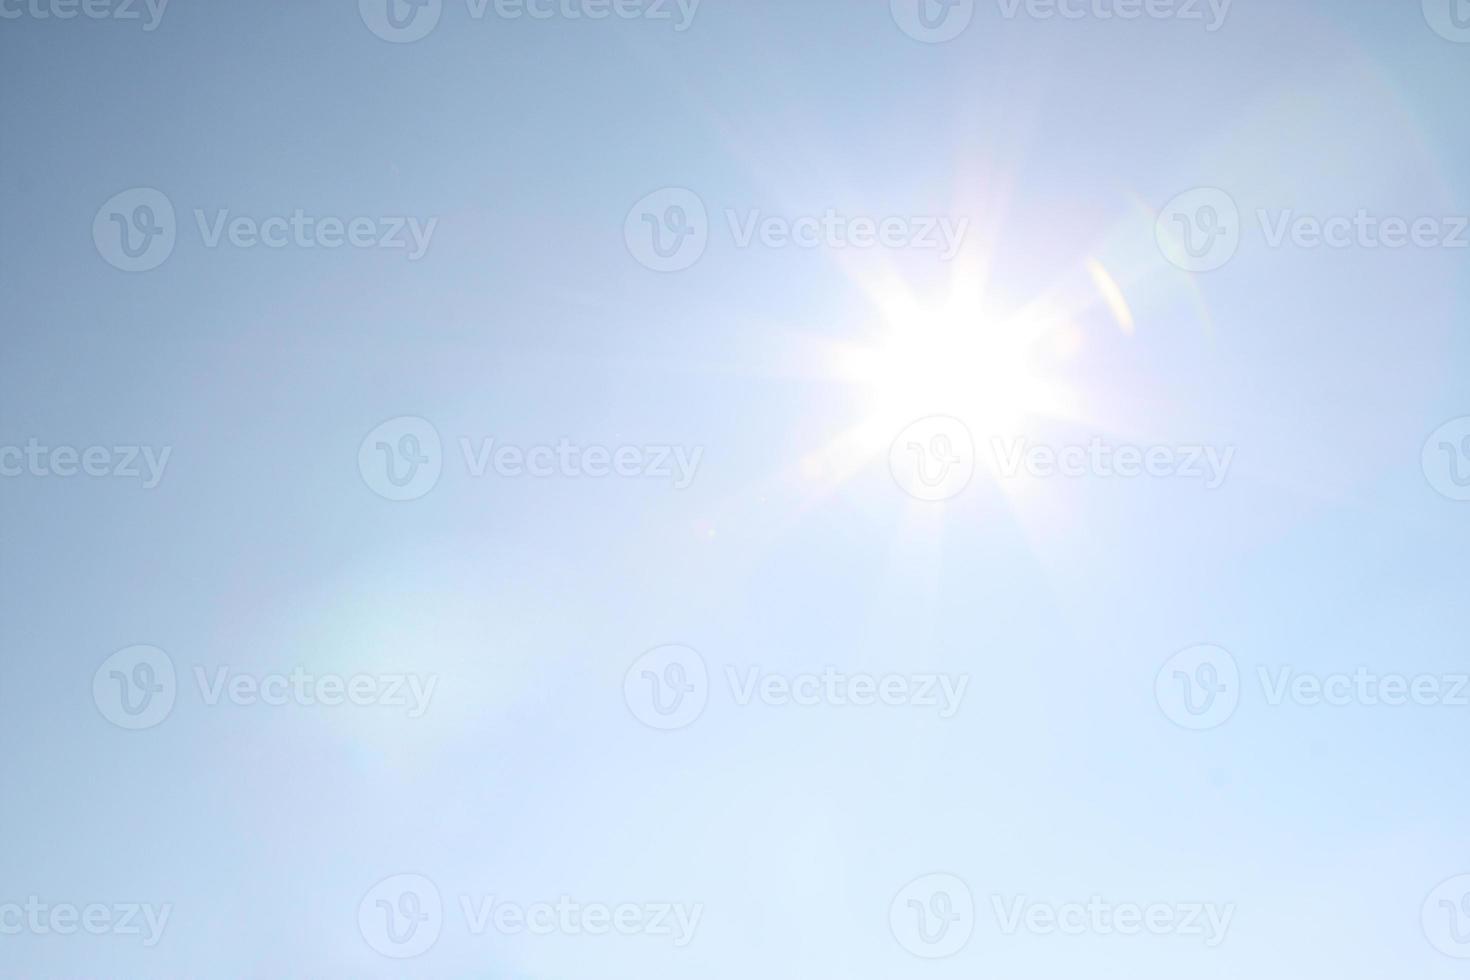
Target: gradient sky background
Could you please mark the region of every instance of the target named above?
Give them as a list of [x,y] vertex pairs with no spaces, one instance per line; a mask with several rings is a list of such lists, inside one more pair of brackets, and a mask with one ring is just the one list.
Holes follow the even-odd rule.
[[[157,30],[111,21],[0,20],[0,444],[173,446],[163,484],[83,479],[0,479],[0,901],[173,903],[166,938],[0,936],[0,976],[685,978],[1351,978],[1464,976],[1421,932],[1420,905],[1438,882],[1470,870],[1464,781],[1468,707],[1270,707],[1249,680],[1236,717],[1213,732],[1181,731],[1154,703],[1154,676],[1174,652],[1207,641],[1229,648],[1243,670],[1464,672],[1469,506],[1436,494],[1419,463],[1429,433],[1470,411],[1470,251],[1269,248],[1253,225],[1229,266],[1195,277],[1169,266],[1154,244],[1154,213],[1182,190],[1226,188],[1242,208],[1413,216],[1470,214],[1469,47],[1440,38],[1412,0],[1237,0],[1221,31],[1179,21],[1011,20],[983,1],[968,32],[942,46],[910,40],[881,1],[705,0],[688,32],[650,21],[473,20],[452,0],[429,38],[400,46],[373,36],[352,4],[172,2]],[[1090,439],[1236,446],[1228,482],[1212,492],[1189,480],[1043,480],[1014,493],[981,472],[955,501],[921,505],[896,488],[885,455],[837,461],[824,448],[870,415],[872,401],[823,352],[894,332],[871,288],[892,280],[929,307],[968,287],[989,330],[1039,301],[1065,306],[1067,353],[1052,369],[1077,395],[1077,419],[1025,418],[1019,433],[1053,445]],[[713,668],[969,673],[970,695],[953,720],[915,709],[737,707],[720,691],[688,730],[651,732],[623,704],[623,673],[644,651],[668,642],[696,647]],[[458,895],[704,903],[699,938],[685,951],[653,938],[469,936],[456,910]],[[735,248],[723,209],[969,216],[972,248],[947,265],[930,253]],[[204,706],[191,667],[438,673],[439,690],[422,720],[388,709]],[[704,446],[697,481],[468,478],[456,453],[458,439]],[[1234,902],[1229,940],[1002,935],[986,911],[992,894],[1040,901]],[[429,254],[204,248],[192,208],[265,216],[300,208],[321,215],[439,216]],[[888,902],[912,878],[939,870],[964,878],[983,908],[972,942],[952,960],[914,960],[888,934]],[[435,948],[403,964],[377,955],[357,932],[357,902],[377,880],[405,871],[429,875],[452,908]],[[715,216],[709,250],[692,270],[660,276],[631,258],[622,225],[633,202],[666,185],[695,189]],[[429,418],[446,441],[445,476],[424,500],[390,504],[363,485],[356,452],[369,429],[396,415]],[[114,650],[145,642],[169,651],[183,687],[171,718],[147,732],[112,727],[90,699],[92,674]],[[181,216],[178,248],[159,270],[129,276],[100,259],[90,229],[104,200],[139,185],[166,192]],[[1128,336],[1091,283],[1089,259],[1116,278],[1136,322]],[[914,405],[910,420],[954,407]]]

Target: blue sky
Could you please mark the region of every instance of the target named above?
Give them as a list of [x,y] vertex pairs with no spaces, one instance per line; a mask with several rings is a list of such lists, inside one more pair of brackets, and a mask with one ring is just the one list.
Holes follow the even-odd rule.
[[[1216,30],[1186,17],[1043,16],[982,1],[957,37],[931,44],[904,33],[904,4],[703,0],[690,17],[508,18],[445,0],[431,32],[405,44],[377,37],[357,4],[168,3],[159,19],[40,18],[30,0],[0,25],[0,469],[0,616],[0,828],[0,976],[703,977],[1262,977],[1460,976],[1437,887],[1470,870],[1461,821],[1464,705],[1272,702],[1261,675],[1434,677],[1443,696],[1467,668],[1460,617],[1470,534],[1454,477],[1467,400],[1467,262],[1455,219],[1470,212],[1462,106],[1470,55],[1414,3],[1235,0]],[[463,911],[491,898],[523,908],[566,896],[583,905],[700,906],[694,938],[475,930]],[[1016,900],[1054,910],[1091,901],[1233,910],[1224,940],[1003,927]],[[1239,670],[1232,716],[1200,732],[1177,725],[1155,682],[1175,655],[1204,643],[1225,649]],[[962,881],[976,907],[966,943],[946,958],[919,958],[904,940],[905,886],[937,873]],[[1224,193],[1235,251],[1210,272],[1180,269],[1158,242],[1172,201],[1199,188]],[[170,907],[161,937],[7,932],[6,903]],[[177,690],[164,718],[135,731],[115,723],[113,655],[141,644],[167,655]],[[1166,475],[1002,473],[1001,446],[1064,452],[1093,443],[1165,452]],[[411,960],[375,930],[379,881],[426,878],[443,901],[433,942]],[[160,193],[174,211],[172,250],[149,271],[123,272],[102,232],[140,220],[138,188]],[[906,682],[906,703],[858,705],[825,687],[808,706],[740,692],[752,675],[789,682],[826,673]],[[701,252],[686,268],[657,272],[633,230],[667,218],[668,188],[697,203]],[[704,665],[699,717],[661,732],[636,692],[673,662]],[[1435,246],[1315,245],[1302,224],[1432,218]],[[19,462],[29,445],[106,450],[106,476],[44,474]],[[903,460],[953,461],[969,479],[928,501]],[[964,700],[949,718],[917,701],[924,677],[965,678]],[[437,478],[395,494],[378,458],[404,473],[426,446]],[[365,704],[322,704],[324,676],[366,679]],[[1187,473],[1194,450],[1231,454],[1217,487]],[[435,684],[418,717],[389,693],[397,677]],[[903,245],[862,247],[855,225],[893,218]],[[925,228],[965,222],[956,255],[921,246]],[[358,220],[368,247],[323,245],[324,225]],[[254,245],[300,212],[314,230]],[[780,231],[821,227],[815,247],[784,243]]]

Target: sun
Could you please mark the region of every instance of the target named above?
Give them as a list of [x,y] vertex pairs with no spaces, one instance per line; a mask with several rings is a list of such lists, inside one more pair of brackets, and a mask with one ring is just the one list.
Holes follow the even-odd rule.
[[919,412],[955,415],[974,427],[1012,429],[1023,420],[1041,396],[1042,387],[1023,339],[981,323],[967,324],[944,318],[895,325],[872,351],[868,382],[873,412],[885,418],[901,418]]
[[1069,416],[1075,409],[1075,395],[1046,370],[1068,332],[1067,322],[1034,309],[1003,320],[988,320],[970,288],[956,287],[946,301],[927,307],[900,286],[878,301],[882,315],[879,331],[870,343],[841,350],[837,372],[863,392],[864,429],[892,434],[916,419],[944,414],[963,421],[976,437],[1015,435],[1033,418]]
[[983,468],[1012,495],[1032,488],[1003,467],[994,449],[1049,437],[1057,424],[1096,426],[1097,385],[1082,354],[1096,343],[1097,312],[1101,306],[1125,338],[1133,338],[1136,322],[1121,288],[1099,260],[1089,258],[1083,266],[1040,293],[1011,306],[1014,297],[987,294],[986,260],[968,256],[937,291],[930,293],[886,268],[875,275],[851,277],[866,297],[871,312],[861,338],[838,342],[823,340],[803,350],[816,358],[805,361],[803,375],[838,382],[850,391],[851,420],[799,460],[799,480],[819,493],[831,492],[882,460],[890,460],[895,440],[919,423],[961,423],[964,429],[948,431],[967,435],[974,465]]

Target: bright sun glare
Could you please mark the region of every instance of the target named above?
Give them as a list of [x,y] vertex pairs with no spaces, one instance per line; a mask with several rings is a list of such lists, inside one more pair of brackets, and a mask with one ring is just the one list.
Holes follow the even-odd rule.
[[[818,374],[851,385],[858,407],[852,424],[800,462],[804,479],[830,490],[880,459],[887,459],[895,440],[913,424],[942,415],[962,422],[977,450],[997,442],[1012,444],[1051,422],[1096,424],[1078,386],[1079,357],[1090,344],[1085,333],[1096,325],[1095,311],[1101,306],[1124,338],[1135,334],[1134,316],[1119,284],[1099,259],[1091,258],[1018,309],[998,315],[995,301],[986,303],[988,256],[978,253],[962,256],[945,294],[929,297],[893,270],[851,269],[851,280],[865,293],[873,311],[874,328],[869,339],[838,344],[822,343]],[[994,453],[976,451],[976,463],[995,471]],[[1025,489],[1027,481],[1006,480],[1010,493]],[[1124,263],[1125,271],[1134,278],[1145,265]]]
[[989,322],[979,307],[975,288],[956,287],[947,303],[926,308],[901,283],[875,296],[882,315],[882,333],[867,345],[842,349],[837,372],[864,392],[864,418],[858,427],[867,453],[887,452],[887,442],[908,423],[932,415],[950,415],[965,423],[977,439],[1014,437],[1032,419],[1072,416],[1076,408],[1074,393],[1046,374],[1046,363],[1070,329],[1065,321],[1034,310],[1002,322]]

